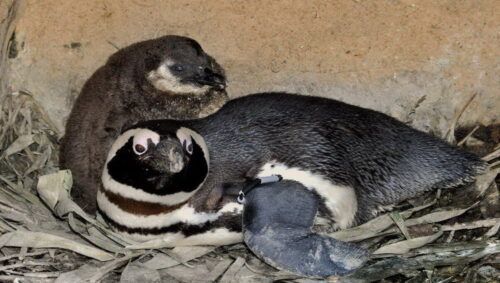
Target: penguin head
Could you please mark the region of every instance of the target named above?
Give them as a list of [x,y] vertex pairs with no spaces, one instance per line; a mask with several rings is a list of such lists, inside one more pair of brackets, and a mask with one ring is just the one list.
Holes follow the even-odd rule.
[[[146,128],[136,128],[128,130],[118,137],[109,153],[103,174],[103,184],[105,189],[120,190],[138,190],[146,193],[165,197],[171,195],[174,200],[171,204],[185,201],[190,197],[201,187],[208,174],[209,158],[205,142],[201,136],[192,130],[184,127],[165,127],[160,131],[156,131]],[[107,186],[116,186],[108,189]]]
[[222,67],[210,56],[201,48],[200,44],[191,38],[172,35],[168,35],[156,39],[144,41],[134,44],[119,51],[110,57],[109,64],[116,66],[121,70],[120,66],[131,71],[131,75],[142,85],[149,85],[160,91],[168,94],[183,95],[191,94],[198,95],[202,95],[213,89],[220,91],[224,90],[226,83],[225,73]]

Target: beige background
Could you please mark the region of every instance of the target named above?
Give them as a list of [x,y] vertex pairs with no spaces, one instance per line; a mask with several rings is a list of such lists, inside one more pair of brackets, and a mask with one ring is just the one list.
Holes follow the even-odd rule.
[[[28,90],[45,106],[61,130],[73,102],[83,83],[116,49],[137,41],[167,34],[178,34],[193,37],[226,68],[229,78],[229,93],[233,97],[259,91],[282,90],[329,97],[382,111],[405,121],[410,121],[418,128],[443,132],[448,128],[454,115],[474,92],[478,93],[460,121],[463,126],[477,123],[490,124],[499,121],[500,96],[500,1],[414,1],[399,0],[293,1],[195,1],[88,0],[84,1],[54,0],[25,1],[19,0],[22,5],[15,28],[15,42],[10,43],[10,57],[7,61],[8,86],[11,91]],[[4,0],[0,6],[0,17],[5,18],[12,0]]]

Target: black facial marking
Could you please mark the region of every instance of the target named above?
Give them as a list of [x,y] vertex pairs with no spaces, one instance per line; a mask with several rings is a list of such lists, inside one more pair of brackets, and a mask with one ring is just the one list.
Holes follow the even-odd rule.
[[151,54],[148,54],[144,60],[144,67],[147,72],[154,70],[158,68],[161,62],[161,60],[160,56]]
[[117,152],[115,156],[107,165],[108,172],[113,179],[118,182],[141,190],[148,193],[158,195],[164,195],[173,194],[179,192],[192,192],[202,183],[208,172],[208,167],[201,147],[193,141],[193,153],[190,157],[189,161],[182,170],[178,173],[170,175],[152,168],[141,161],[142,156],[137,156],[133,151],[133,138],[130,138],[128,142],[121,148]]

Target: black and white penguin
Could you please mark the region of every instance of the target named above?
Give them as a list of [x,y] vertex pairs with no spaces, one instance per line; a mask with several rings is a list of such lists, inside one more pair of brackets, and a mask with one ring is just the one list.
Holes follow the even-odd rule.
[[[412,128],[384,114],[324,98],[278,93],[267,93],[248,96],[230,101],[214,114],[202,119],[183,121],[163,120],[142,122],[123,133],[115,142],[109,154],[103,173],[103,186],[98,196],[99,211],[113,228],[138,240],[146,240],[162,237],[161,241],[172,246],[188,244],[227,244],[242,240],[242,224],[245,242],[251,250],[272,265],[306,275],[324,276],[345,274],[360,266],[367,258],[367,252],[355,246],[312,233],[311,228],[317,212],[334,220],[340,229],[372,219],[383,208],[432,189],[454,187],[470,182],[487,167],[477,156],[449,145],[436,138]],[[244,212],[236,200],[231,184],[271,175],[281,175],[284,181],[255,189],[248,194]]]
[[224,71],[211,56],[205,53],[199,44],[191,38],[170,35],[133,44],[118,51],[109,58],[105,65],[101,67],[88,79],[76,101],[66,125],[66,133],[63,139],[60,158],[62,167],[72,170],[75,185],[72,191],[72,195],[76,202],[89,213],[95,213],[96,194],[106,156],[113,142],[124,128],[143,120],[158,119],[188,119],[204,117],[218,110],[229,99],[225,90],[226,79]]

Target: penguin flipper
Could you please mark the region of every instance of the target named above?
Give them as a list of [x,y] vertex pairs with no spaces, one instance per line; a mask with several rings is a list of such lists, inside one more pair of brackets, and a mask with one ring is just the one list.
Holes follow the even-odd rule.
[[317,211],[317,198],[301,184],[289,180],[265,185],[251,191],[246,195],[243,213],[243,222],[244,240],[247,246],[259,257],[264,261],[274,267],[290,271],[297,274],[307,276],[324,277],[334,275],[342,275],[350,273],[365,263],[369,255],[367,251],[353,244],[339,241],[335,239],[314,233],[311,230]]

